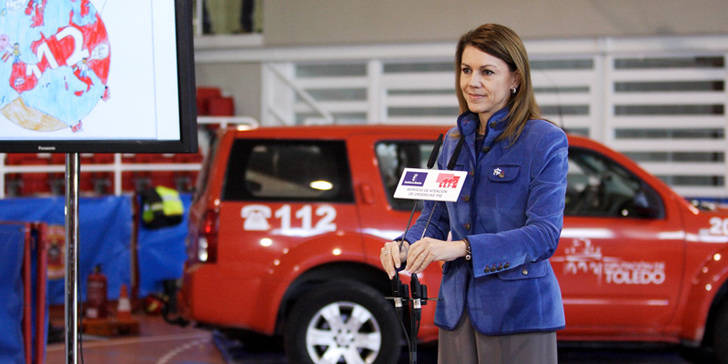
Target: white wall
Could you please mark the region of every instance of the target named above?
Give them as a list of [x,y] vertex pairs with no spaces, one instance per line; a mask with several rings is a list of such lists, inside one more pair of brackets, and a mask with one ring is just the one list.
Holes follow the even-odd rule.
[[261,115],[261,97],[260,93],[261,85],[261,63],[255,63],[238,62],[224,63],[203,63],[197,62],[195,67],[196,77],[196,82],[198,86],[212,86],[221,88],[223,92],[234,98],[235,108],[235,115],[250,116],[260,121]]
[[[504,1],[432,0],[264,0],[263,5],[263,36],[253,41],[227,42],[221,45],[216,41],[196,40],[196,79],[199,86],[217,86],[235,98],[236,114],[261,118],[262,82],[260,57],[248,56],[251,52],[297,47],[354,44],[431,43],[436,42],[453,44],[462,33],[484,22],[498,22],[510,26],[526,40],[671,35],[728,34],[728,23],[725,19],[726,0],[545,0],[541,1],[519,0]],[[205,57],[212,54],[222,53],[224,57]]]
[[726,0],[513,0],[507,1],[461,0],[268,0],[264,2],[263,28],[266,45],[294,45],[359,43],[455,41],[462,33],[483,23],[496,22],[510,26],[524,38],[543,38],[652,35],[728,34],[728,22],[725,17]]

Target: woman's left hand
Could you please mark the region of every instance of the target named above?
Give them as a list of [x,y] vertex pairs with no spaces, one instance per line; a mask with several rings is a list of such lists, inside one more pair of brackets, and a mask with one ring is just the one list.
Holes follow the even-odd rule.
[[407,263],[405,270],[413,274],[417,274],[421,272],[434,261],[451,261],[461,257],[465,256],[465,241],[445,241],[427,237],[418,241],[410,246],[407,256]]

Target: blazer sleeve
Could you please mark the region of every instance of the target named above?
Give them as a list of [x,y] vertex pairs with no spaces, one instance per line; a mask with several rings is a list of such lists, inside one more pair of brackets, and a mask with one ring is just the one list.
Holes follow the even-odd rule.
[[563,216],[568,167],[568,141],[563,131],[555,127],[549,127],[542,135],[531,152],[528,193],[525,210],[525,224],[520,228],[494,233],[484,233],[467,236],[471,245],[474,277],[480,277],[498,272],[498,270],[485,270],[486,267],[499,267],[514,268],[524,264],[547,259],[554,254],[557,247],[563,223]]

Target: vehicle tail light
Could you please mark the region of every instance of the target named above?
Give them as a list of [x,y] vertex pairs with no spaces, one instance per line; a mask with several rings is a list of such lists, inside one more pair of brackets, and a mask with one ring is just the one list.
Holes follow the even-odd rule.
[[217,212],[212,210],[208,210],[205,215],[203,225],[200,234],[198,238],[197,255],[199,261],[205,263],[215,263],[217,259],[218,237],[219,216]]

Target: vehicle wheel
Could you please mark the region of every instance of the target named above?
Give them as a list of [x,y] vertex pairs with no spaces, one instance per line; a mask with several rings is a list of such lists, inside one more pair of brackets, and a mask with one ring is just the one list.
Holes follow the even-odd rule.
[[289,314],[284,336],[284,345],[286,354],[290,363],[395,363],[400,353],[400,325],[392,305],[375,289],[355,281],[338,281],[317,286],[299,299]]
[[712,340],[713,349],[717,358],[719,363],[724,364],[728,364],[728,302],[723,302],[717,314]]

